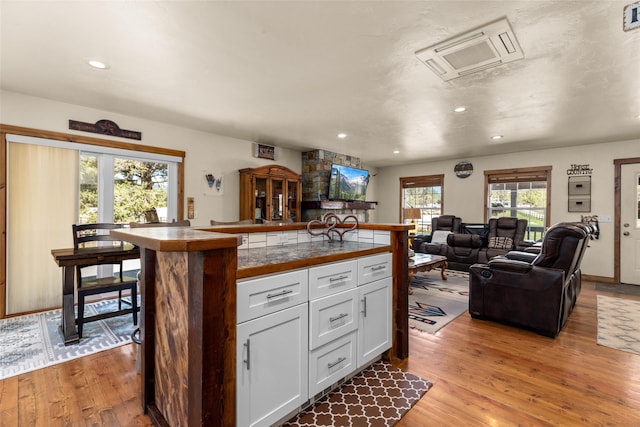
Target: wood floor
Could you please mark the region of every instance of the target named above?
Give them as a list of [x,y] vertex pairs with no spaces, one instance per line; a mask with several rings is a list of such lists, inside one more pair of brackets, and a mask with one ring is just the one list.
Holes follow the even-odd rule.
[[[435,385],[397,425],[401,427],[444,426],[640,426],[640,356],[596,345],[596,291],[593,283],[585,282],[577,306],[559,337],[554,340],[531,333],[489,322],[471,319],[466,312],[435,335],[411,331],[409,358],[399,366],[430,381]],[[148,426],[151,422],[142,413],[139,396],[139,377],[135,371],[135,347],[129,345],[0,381],[0,426]],[[601,294],[639,300],[640,297],[597,291]]]

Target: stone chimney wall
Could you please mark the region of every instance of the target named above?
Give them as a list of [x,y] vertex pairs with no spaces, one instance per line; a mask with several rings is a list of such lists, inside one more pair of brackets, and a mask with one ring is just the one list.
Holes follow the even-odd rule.
[[302,201],[314,201],[325,200],[328,194],[330,176],[332,163],[359,168],[363,168],[360,158],[332,152],[324,150],[314,150],[302,153]]

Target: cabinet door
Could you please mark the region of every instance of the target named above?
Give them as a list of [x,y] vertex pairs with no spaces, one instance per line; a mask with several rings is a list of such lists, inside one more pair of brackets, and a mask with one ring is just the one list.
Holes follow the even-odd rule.
[[285,192],[284,183],[284,179],[275,178],[271,178],[270,209],[268,219],[271,221],[283,221],[284,202]]
[[270,426],[304,403],[308,398],[308,305],[307,303],[268,315],[237,325],[236,369],[237,373],[236,383],[237,407],[236,419],[238,427],[251,426]]
[[302,219],[299,216],[299,199],[300,195],[298,193],[299,182],[295,181],[287,180],[287,191],[286,214],[286,219],[290,220],[294,222],[298,222]]
[[358,288],[359,294],[359,318],[358,341],[358,368],[363,366],[391,347],[391,327],[392,317],[391,296],[392,278],[388,278],[382,279]]

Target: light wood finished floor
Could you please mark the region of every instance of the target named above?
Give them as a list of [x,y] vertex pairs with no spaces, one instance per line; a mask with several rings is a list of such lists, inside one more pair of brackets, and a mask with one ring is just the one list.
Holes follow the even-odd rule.
[[[433,382],[434,386],[396,426],[402,427],[441,426],[640,426],[640,356],[596,345],[596,291],[593,283],[585,282],[577,306],[563,331],[555,340],[490,322],[474,320],[465,313],[433,336],[411,330],[410,357],[399,366]],[[141,412],[139,396],[139,378],[135,369],[135,350],[132,344],[41,370],[0,381],[0,426],[148,426],[151,422]],[[597,291],[601,294],[639,300],[639,297]]]

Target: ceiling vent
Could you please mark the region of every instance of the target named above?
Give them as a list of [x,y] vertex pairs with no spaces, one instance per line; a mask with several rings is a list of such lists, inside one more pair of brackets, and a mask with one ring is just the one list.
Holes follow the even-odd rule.
[[445,81],[453,79],[520,59],[524,56],[511,27],[506,17],[499,20],[426,48],[419,50],[415,54],[424,64]]

